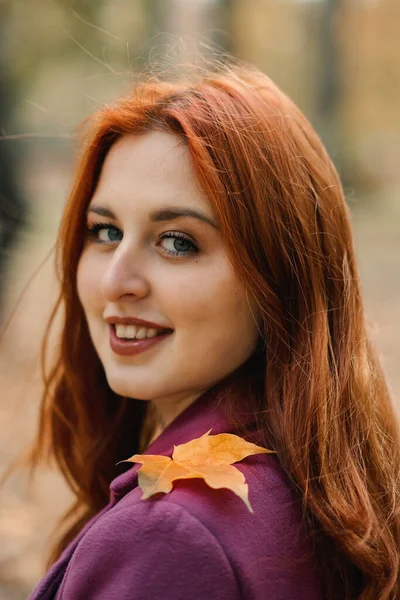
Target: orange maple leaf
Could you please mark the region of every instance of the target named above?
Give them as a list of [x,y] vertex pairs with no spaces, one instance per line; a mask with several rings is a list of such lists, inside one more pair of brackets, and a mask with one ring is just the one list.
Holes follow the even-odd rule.
[[228,488],[244,501],[250,512],[254,512],[248,498],[248,486],[245,481],[244,475],[236,468],[230,465],[243,459],[248,456],[260,453],[271,453],[275,452],[253,444],[236,435],[225,433],[209,436],[211,429],[200,437],[183,444],[174,447],[172,458],[160,455],[150,455],[136,454],[125,461],[143,463],[138,472],[138,484],[143,492],[141,499],[146,499],[159,492],[166,493],[171,491],[174,481],[179,479],[202,478],[213,489]]

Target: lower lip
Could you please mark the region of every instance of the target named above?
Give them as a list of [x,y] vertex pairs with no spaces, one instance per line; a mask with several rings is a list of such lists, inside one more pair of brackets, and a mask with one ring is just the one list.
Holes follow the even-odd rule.
[[152,348],[167,338],[171,333],[162,334],[152,338],[147,338],[140,340],[136,340],[128,341],[118,338],[114,326],[110,325],[110,345],[112,350],[117,354],[123,356],[134,356]]

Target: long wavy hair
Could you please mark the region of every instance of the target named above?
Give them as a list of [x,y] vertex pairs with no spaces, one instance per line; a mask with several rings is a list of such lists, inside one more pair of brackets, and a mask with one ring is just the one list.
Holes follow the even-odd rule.
[[[115,477],[115,464],[137,451],[147,403],[117,396],[109,387],[101,364],[93,346],[77,292],[76,273],[86,233],[86,209],[97,184],[104,159],[114,142],[123,135],[159,130],[178,134],[188,146],[195,174],[219,218],[224,243],[238,278],[256,300],[263,320],[261,360],[258,367],[262,388],[257,417],[265,447],[272,447],[298,493],[306,525],[314,544],[327,599],[393,600],[399,597],[400,499],[400,442],[399,425],[379,362],[368,339],[349,215],[338,174],[317,134],[299,109],[269,78],[253,68],[241,65],[206,71],[179,80],[150,78],[140,81],[126,97],[97,111],[86,123],[82,155],[78,164],[75,182],[61,222],[57,246],[61,294],[49,324],[43,347],[44,389],[38,433],[30,460],[33,468],[49,457],[54,457],[77,500],[65,516],[64,529],[55,546],[49,564],[55,560],[84,524],[108,502],[110,481]],[[60,308],[62,312],[61,343],[49,370],[46,365],[49,331]],[[225,393],[224,403],[229,406],[230,396]]]

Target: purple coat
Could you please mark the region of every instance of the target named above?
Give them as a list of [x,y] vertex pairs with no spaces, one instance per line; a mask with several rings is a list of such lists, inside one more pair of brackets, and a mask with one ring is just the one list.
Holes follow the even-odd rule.
[[[257,454],[233,465],[243,473],[249,488],[249,500],[255,513],[250,513],[243,501],[228,489],[211,489],[201,478],[176,481],[171,493],[154,495],[146,500],[141,500],[142,491],[138,486],[138,463],[110,483],[110,503],[89,522],[40,582],[28,600],[192,600],[322,600],[317,571],[310,547],[301,519],[301,511],[288,478],[273,454]],[[201,436],[212,428],[210,435],[234,432],[227,417],[213,403],[213,392],[206,392],[181,413],[143,453],[172,456],[174,446]]]

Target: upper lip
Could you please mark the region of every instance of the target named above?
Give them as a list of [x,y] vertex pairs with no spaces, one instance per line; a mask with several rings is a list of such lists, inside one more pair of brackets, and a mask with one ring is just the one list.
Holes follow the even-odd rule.
[[149,321],[134,317],[128,317],[110,316],[105,318],[105,321],[113,325],[115,324],[132,325],[136,325],[159,330],[167,330],[172,331],[172,329]]

